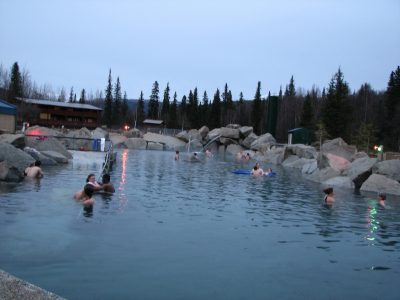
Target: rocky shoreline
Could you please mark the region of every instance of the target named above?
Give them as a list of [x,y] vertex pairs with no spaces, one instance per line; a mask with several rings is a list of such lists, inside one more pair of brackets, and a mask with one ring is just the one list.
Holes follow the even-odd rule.
[[123,148],[149,150],[184,151],[200,151],[208,149],[215,153],[224,153],[230,155],[235,155],[242,150],[250,155],[253,160],[299,170],[305,179],[320,183],[325,186],[329,186],[352,189],[368,192],[384,192],[391,195],[400,196],[400,159],[392,159],[382,161],[375,157],[370,157],[364,152],[357,151],[356,147],[346,144],[341,138],[325,141],[319,151],[315,147],[299,144],[288,145],[276,143],[274,137],[269,133],[259,136],[253,133],[253,128],[248,126],[229,125],[228,127],[217,128],[210,131],[206,126],[196,129],[181,132],[174,136],[169,136],[150,132],[144,133],[136,129],[124,132],[110,133],[100,128],[90,131],[85,128],[78,130],[64,130],[60,131],[43,127],[32,127],[23,134],[6,134],[0,135],[0,181],[16,182],[23,179],[23,171],[29,164],[38,159],[42,161],[42,166],[68,163],[72,156],[67,149],[72,140],[78,145],[73,145],[82,149],[92,149],[94,140],[105,139],[112,141],[114,148]]

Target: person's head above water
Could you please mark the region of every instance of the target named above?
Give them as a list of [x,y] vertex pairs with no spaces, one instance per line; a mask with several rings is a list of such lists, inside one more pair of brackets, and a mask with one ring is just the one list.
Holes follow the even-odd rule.
[[106,175],[105,173],[102,177],[102,183],[109,183],[110,181],[110,175],[106,173]]
[[95,178],[95,174],[92,173],[88,175],[86,181],[87,182],[91,181],[92,179],[94,182]]
[[386,193],[382,192],[379,192],[378,195],[379,200],[386,200]]
[[328,195],[333,193],[333,188],[331,187],[327,187],[329,188],[325,188],[323,191],[324,193]]
[[84,187],[84,192],[90,199],[93,195],[94,190],[92,185],[88,184],[87,183]]

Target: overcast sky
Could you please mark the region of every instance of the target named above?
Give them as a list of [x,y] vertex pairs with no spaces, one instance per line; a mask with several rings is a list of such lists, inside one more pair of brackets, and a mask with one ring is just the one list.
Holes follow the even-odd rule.
[[176,91],[179,99],[197,86],[200,97],[206,89],[210,100],[218,87],[222,91],[226,82],[236,100],[242,91],[246,99],[253,99],[256,90],[257,82],[261,80],[262,94],[278,94],[281,85],[284,90],[293,74],[296,87],[308,90],[315,86],[321,89],[327,87],[333,75],[340,66],[352,90],[358,90],[363,83],[370,83],[373,89],[382,91],[386,88],[390,73],[400,64],[400,0],[392,0],[203,0],[195,1],[185,0],[0,0],[0,63],[9,70],[16,60],[20,67],[29,71],[32,79],[39,85],[48,84],[56,91],[64,87],[68,93],[72,86],[78,96],[83,87],[87,92],[106,89],[108,72],[111,67],[113,83],[119,75],[123,92],[127,92],[128,98],[137,98],[142,90],[145,98],[149,98],[154,80],[160,84],[160,99],[168,81],[171,89],[171,96]]

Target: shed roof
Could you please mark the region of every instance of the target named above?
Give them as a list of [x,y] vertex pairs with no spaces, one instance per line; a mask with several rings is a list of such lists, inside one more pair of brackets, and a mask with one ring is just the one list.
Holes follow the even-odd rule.
[[17,113],[17,111],[16,106],[11,104],[4,100],[1,100],[0,98],[0,113],[10,115],[16,115]]
[[163,122],[163,120],[146,119],[145,119],[143,122],[143,124],[148,124],[157,125],[161,125]]
[[63,102],[44,100],[31,99],[21,98],[17,98],[17,100],[27,103],[34,104],[43,105],[47,105],[61,107],[75,108],[78,109],[97,110],[102,111],[103,109],[97,107],[89,104],[75,103],[67,102]]

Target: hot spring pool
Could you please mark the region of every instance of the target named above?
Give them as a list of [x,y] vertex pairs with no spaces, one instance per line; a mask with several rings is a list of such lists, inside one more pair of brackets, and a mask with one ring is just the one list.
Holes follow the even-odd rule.
[[111,196],[97,194],[93,211],[84,211],[81,205],[72,199],[73,193],[81,188],[89,172],[99,175],[101,166],[97,164],[75,164],[44,168],[45,177],[39,181],[27,181],[12,185],[0,184],[0,268],[16,276],[69,299],[399,299],[397,288],[400,280],[400,199],[388,198],[386,209],[378,208],[374,199],[345,190],[335,189],[336,204],[330,209],[321,204],[323,196],[320,185],[302,179],[299,172],[275,167],[278,176],[270,178],[254,178],[230,173],[235,168],[251,168],[254,162],[240,166],[230,157],[215,157],[199,163],[183,162],[185,153],[181,154],[181,162],[174,161],[174,152],[120,150],[111,177],[117,192]]

